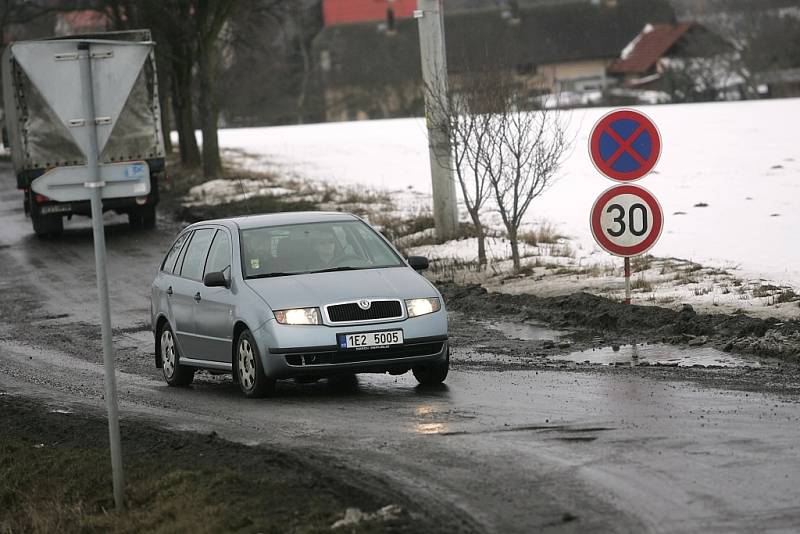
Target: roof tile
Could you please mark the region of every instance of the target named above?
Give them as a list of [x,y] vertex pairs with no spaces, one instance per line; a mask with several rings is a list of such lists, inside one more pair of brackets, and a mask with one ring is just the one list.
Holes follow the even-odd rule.
[[647,25],[642,31],[626,49],[622,57],[614,62],[609,70],[614,73],[646,73],[694,24],[690,22],[685,23]]

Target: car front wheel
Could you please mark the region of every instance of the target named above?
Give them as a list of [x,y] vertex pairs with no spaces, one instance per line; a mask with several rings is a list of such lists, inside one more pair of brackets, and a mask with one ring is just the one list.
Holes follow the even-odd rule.
[[444,382],[448,374],[450,355],[448,346],[445,361],[412,367],[413,374],[419,383],[425,386],[434,385],[438,385]]
[[180,355],[173,332],[168,324],[166,323],[161,327],[160,338],[160,352],[163,376],[168,385],[178,387],[190,385],[193,380],[195,372],[194,369],[180,364]]
[[269,396],[274,393],[276,381],[265,376],[257,346],[250,331],[246,329],[239,334],[235,356],[235,372],[242,392],[246,397],[255,398]]

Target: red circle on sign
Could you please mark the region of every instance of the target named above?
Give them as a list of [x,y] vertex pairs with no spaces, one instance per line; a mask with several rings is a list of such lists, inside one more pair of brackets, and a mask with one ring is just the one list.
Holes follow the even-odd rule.
[[[644,188],[633,185],[618,185],[610,188],[602,193],[595,202],[592,207],[590,218],[590,222],[592,233],[596,241],[603,249],[612,254],[623,257],[630,257],[639,255],[650,249],[657,242],[663,228],[663,213],[660,205],[654,196]],[[601,224],[603,209],[611,199],[624,194],[634,195],[641,199],[648,207],[653,219],[652,228],[644,240],[634,246],[626,246],[616,243],[608,237]]]
[[[660,156],[661,146],[661,139],[659,131],[651,119],[640,112],[630,109],[620,109],[608,113],[597,122],[592,130],[589,140],[589,150],[591,159],[596,168],[603,174],[611,179],[624,182],[638,180],[650,172],[655,166]],[[611,128],[612,124],[621,120],[630,120],[638,123],[638,127],[627,139],[623,139]],[[648,157],[644,159],[631,145],[645,132],[649,134],[651,142],[650,151]],[[623,154],[627,154],[634,158],[639,165],[635,170],[627,171],[621,171],[613,168],[614,163]],[[602,156],[600,146],[603,133],[610,135],[619,148],[605,160]]]

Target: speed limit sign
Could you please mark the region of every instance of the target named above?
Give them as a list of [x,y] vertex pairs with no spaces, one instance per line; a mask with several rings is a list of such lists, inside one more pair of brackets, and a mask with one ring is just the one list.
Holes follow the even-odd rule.
[[642,254],[651,248],[659,238],[663,227],[663,214],[660,204],[650,192],[640,186],[628,185],[619,185],[610,188],[601,194],[592,207],[590,219],[592,232],[597,244],[611,254],[627,258]]

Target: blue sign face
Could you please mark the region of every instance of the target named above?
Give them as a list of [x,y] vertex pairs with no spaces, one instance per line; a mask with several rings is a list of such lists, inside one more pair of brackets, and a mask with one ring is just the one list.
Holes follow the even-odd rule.
[[652,152],[652,140],[649,133],[636,121],[628,119],[621,119],[610,124],[608,129],[601,134],[600,141],[600,155],[613,170],[620,172],[632,172],[640,168],[649,157]]
[[604,174],[610,178],[621,181],[630,181],[640,178],[652,170],[660,154],[660,137],[654,124],[645,116],[632,110],[620,110],[608,114],[600,120],[594,128],[590,137],[590,153],[595,166]]

